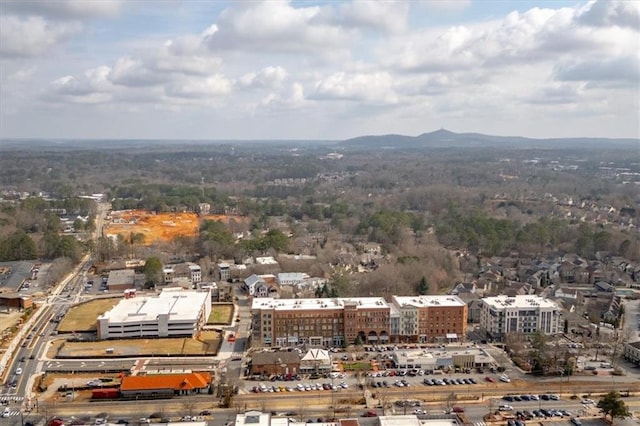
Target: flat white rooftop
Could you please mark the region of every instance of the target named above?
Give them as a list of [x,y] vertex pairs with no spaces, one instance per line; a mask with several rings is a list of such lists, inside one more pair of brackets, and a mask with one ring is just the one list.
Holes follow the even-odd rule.
[[115,306],[110,310],[104,313],[100,318],[108,318],[110,323],[136,323],[148,321],[156,321],[159,315],[169,315],[170,321],[193,321],[197,320],[198,315],[203,304],[209,302],[209,292],[199,291],[170,291],[166,289],[156,296],[141,297],[128,299],[123,299]]
[[393,300],[398,306],[433,307],[454,307],[467,305],[458,296],[452,295],[422,295],[420,296],[393,296]]
[[430,419],[426,420],[420,419],[415,415],[397,415],[393,416],[382,416],[378,417],[379,426],[420,426],[424,425],[435,426],[455,426],[459,424],[455,419]]
[[554,308],[559,309],[558,305],[553,301],[536,295],[524,295],[510,296],[500,295],[502,296],[488,297],[481,299],[483,303],[487,304],[488,306],[501,309],[502,308]]
[[252,310],[267,309],[272,309],[285,311],[288,310],[307,310],[330,309],[342,309],[346,305],[354,303],[360,308],[389,308],[388,304],[383,297],[362,297],[358,298],[330,298],[286,299],[262,298],[257,298],[253,299]]

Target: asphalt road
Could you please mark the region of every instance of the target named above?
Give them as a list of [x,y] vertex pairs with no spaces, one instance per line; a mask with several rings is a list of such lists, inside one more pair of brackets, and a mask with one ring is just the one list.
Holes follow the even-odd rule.
[[[304,395],[288,394],[275,395],[271,394],[256,395],[252,401],[243,402],[239,398],[232,408],[224,409],[216,408],[216,400],[207,394],[186,400],[179,398],[158,401],[106,402],[83,402],[71,404],[40,404],[38,412],[27,415],[27,419],[37,419],[46,416],[56,415],[66,419],[83,416],[92,419],[106,412],[112,420],[123,418],[136,420],[142,417],[149,417],[155,414],[167,418],[176,419],[184,415],[197,415],[203,410],[210,410],[213,414],[202,417],[212,425],[221,425],[234,418],[235,414],[240,411],[255,409],[281,416],[286,415],[302,421],[309,419],[328,418],[333,416],[342,417],[362,416],[365,411],[364,406],[349,406],[331,405],[331,399],[327,400],[310,393]],[[489,398],[483,401],[472,403],[454,403],[463,408],[469,422],[477,423],[483,421],[483,416],[491,411],[496,411],[501,404],[510,404],[514,411],[559,408],[570,410],[574,416],[586,417],[597,414],[597,408],[592,404],[582,404],[580,400],[538,401],[506,402],[500,398]],[[379,415],[412,414],[415,408],[403,408],[393,404],[384,411],[379,408],[375,409]],[[448,406],[444,402],[421,405],[420,409],[432,415],[441,413]],[[631,397],[624,400],[632,412],[640,409],[640,397]],[[20,424],[21,419],[13,417],[7,420],[12,425]],[[547,420],[562,421],[561,417]],[[335,414],[332,407],[337,407]]]

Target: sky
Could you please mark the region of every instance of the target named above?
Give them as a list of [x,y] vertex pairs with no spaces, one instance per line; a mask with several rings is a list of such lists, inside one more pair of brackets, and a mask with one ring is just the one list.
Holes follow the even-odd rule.
[[0,0],[0,138],[93,139],[304,139],[340,140],[363,135],[397,133],[413,136],[443,128],[453,131],[536,137],[640,137],[640,1],[412,0],[339,1],[71,0]]

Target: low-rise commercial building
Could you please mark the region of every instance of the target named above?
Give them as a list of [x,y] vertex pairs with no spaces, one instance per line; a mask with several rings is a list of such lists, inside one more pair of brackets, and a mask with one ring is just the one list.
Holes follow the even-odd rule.
[[392,354],[393,367],[404,369],[422,369],[429,372],[443,369],[485,367],[492,365],[496,362],[487,351],[481,348],[476,347],[452,348],[447,347],[435,350],[417,349],[401,349],[395,350]]
[[135,271],[132,269],[122,269],[120,270],[114,270],[110,271],[106,283],[108,290],[113,291],[123,291],[131,288],[135,288]]
[[278,375],[295,375],[300,373],[300,369],[301,359],[299,353],[294,351],[290,352],[284,351],[279,352],[254,352],[251,357],[250,370],[252,375],[261,375],[265,376]]
[[152,296],[123,299],[118,304],[98,318],[97,334],[99,339],[128,338],[193,336],[207,321],[211,311],[211,300],[210,291],[185,291],[178,288],[165,288],[158,296]]
[[640,341],[636,341],[634,342],[630,342],[625,345],[624,354],[624,358],[629,361],[634,363],[640,366]]
[[518,295],[516,296],[503,296],[489,297],[481,299],[480,314],[480,326],[491,338],[502,339],[507,333],[521,333],[525,334],[540,333],[547,335],[554,335],[561,332],[561,309],[554,301],[534,295]]
[[193,373],[181,374],[143,375],[123,377],[120,386],[120,396],[125,399],[169,398],[175,395],[184,395],[208,393],[212,379],[211,374],[204,372],[191,372]]

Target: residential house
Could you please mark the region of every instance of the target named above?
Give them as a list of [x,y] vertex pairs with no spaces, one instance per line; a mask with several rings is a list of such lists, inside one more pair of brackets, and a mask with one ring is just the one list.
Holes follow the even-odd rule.
[[227,281],[232,278],[231,277],[231,271],[230,264],[226,262],[221,262],[216,265],[216,266],[214,271],[218,280],[223,281]]
[[253,296],[255,294],[256,290],[256,285],[261,284],[259,283],[264,283],[264,280],[259,276],[255,274],[252,274],[244,280],[244,283],[242,287],[245,291],[247,291],[249,295]]

